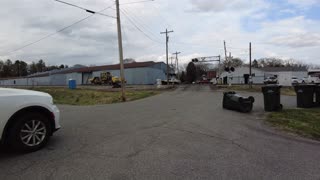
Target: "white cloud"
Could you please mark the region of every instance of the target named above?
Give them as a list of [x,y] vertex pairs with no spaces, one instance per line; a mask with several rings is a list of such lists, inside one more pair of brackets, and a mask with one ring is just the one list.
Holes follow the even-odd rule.
[[320,34],[318,33],[311,33],[313,34],[308,33],[305,33],[301,34],[294,34],[279,36],[275,37],[270,40],[270,43],[272,43],[276,45],[282,45],[291,47],[295,48],[304,47],[310,47],[319,46],[320,44]]
[[309,8],[315,5],[318,6],[320,5],[320,0],[287,0],[287,2],[296,6],[300,8]]
[[[153,40],[149,39],[133,26],[126,16],[122,14],[122,18],[124,49],[125,58],[134,58],[140,61],[165,61],[165,37],[159,33],[167,28],[175,32],[170,34],[169,52],[182,51],[180,61],[187,63],[191,58],[200,56],[223,55],[223,40],[227,40],[228,52],[232,52],[233,56],[238,56],[244,59],[248,60],[248,43],[253,41],[253,57],[258,58],[268,56],[290,57],[305,60],[312,63],[314,59],[320,59],[317,48],[319,41],[320,24],[319,20],[311,20],[303,16],[295,16],[294,10],[286,9],[278,9],[282,12],[293,16],[285,19],[270,20],[268,16],[274,12],[267,0],[248,1],[242,0],[229,1],[225,0],[181,0],[177,1],[167,0],[158,0],[153,2],[125,5],[121,7],[141,30],[148,34]],[[21,59],[29,61],[43,59],[50,64],[66,63],[71,65],[80,63],[85,64],[105,64],[117,62],[118,55],[116,25],[114,20],[97,15],[49,38],[41,42],[11,54],[5,53],[44,36],[89,15],[81,10],[52,1],[16,0],[4,0],[0,2],[0,7],[7,7],[0,11],[1,28],[0,33],[0,59]],[[112,1],[90,0],[67,0],[72,3],[95,10],[100,10],[110,5]],[[104,12],[112,16],[115,12],[112,8]],[[306,4],[314,4],[315,0],[307,0]],[[296,4],[303,1],[290,1]],[[129,2],[132,0],[123,0],[122,3]],[[243,22],[248,21],[249,26]]]
[[216,12],[235,11],[240,12],[253,10],[256,11],[263,9],[268,7],[268,3],[262,0],[249,1],[239,0],[227,1],[229,0],[214,0],[216,1],[208,0],[200,0],[202,1],[196,0],[190,0],[192,5],[192,10],[198,12]]

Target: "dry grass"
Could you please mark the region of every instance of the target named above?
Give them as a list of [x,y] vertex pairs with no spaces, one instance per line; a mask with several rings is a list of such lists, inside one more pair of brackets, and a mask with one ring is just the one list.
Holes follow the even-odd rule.
[[[54,102],[54,103],[58,104],[77,105],[93,105],[106,104],[117,103],[121,102],[121,92],[119,91],[105,91],[101,90],[83,89],[78,89],[72,90],[65,88],[42,87],[40,88],[30,88],[30,90],[45,92],[53,96]],[[162,91],[148,90],[131,91],[130,90],[126,92],[127,101],[131,101],[144,98],[158,94]]]
[[296,109],[284,110],[280,112],[274,112],[269,114],[267,118],[267,121],[271,123],[273,125],[277,127],[279,127],[290,132],[296,133],[303,136],[315,139],[320,140],[320,108],[316,108],[312,109]]

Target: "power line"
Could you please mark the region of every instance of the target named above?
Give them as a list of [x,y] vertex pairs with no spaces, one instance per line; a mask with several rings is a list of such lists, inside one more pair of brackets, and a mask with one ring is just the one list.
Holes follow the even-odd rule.
[[[12,53],[20,50],[35,44],[48,38],[52,36],[69,28],[86,20],[92,17],[93,16],[95,15],[93,14],[91,15],[90,15],[75,22],[70,25],[69,25],[58,30],[53,33],[47,35],[39,39],[27,44],[16,49],[5,54],[10,54]],[[98,12],[102,12],[110,8],[115,5],[111,5],[113,6],[110,6]]]
[[168,23],[168,22],[164,16],[163,16],[159,10],[159,7],[155,7],[157,6],[153,3],[151,4],[154,8],[153,9],[155,10],[158,15],[158,18],[159,16],[161,20],[162,18],[161,24],[165,26],[164,27],[168,26],[166,27],[172,29],[172,25]]
[[97,14],[108,17],[116,19],[116,17],[101,13],[102,12],[98,11],[99,12],[91,10],[78,6],[79,5],[76,5],[66,2],[59,0],[55,0],[53,1],[57,1],[57,2],[65,4],[71,6],[84,10],[89,13],[96,14]]
[[153,39],[154,38],[152,38],[140,28],[132,21],[134,20],[130,20],[132,19],[122,10],[121,11],[123,14],[135,28],[139,31],[149,39],[152,41],[157,42],[155,43],[163,44],[163,43]]
[[232,47],[229,46],[226,48],[230,49],[243,50],[248,50],[246,48],[242,48]]
[[158,39],[160,38],[153,32],[151,28],[148,28],[148,25],[144,25],[143,21],[139,19],[135,14],[130,11],[126,9],[127,10],[123,9],[122,10],[131,17],[134,22],[137,22],[135,23],[141,26],[141,27],[150,33],[150,36],[151,34],[154,38],[155,39],[160,42],[162,41]]
[[139,1],[133,2],[123,3],[119,5],[126,5],[139,3],[150,2],[155,1],[153,0],[142,0],[144,1]]

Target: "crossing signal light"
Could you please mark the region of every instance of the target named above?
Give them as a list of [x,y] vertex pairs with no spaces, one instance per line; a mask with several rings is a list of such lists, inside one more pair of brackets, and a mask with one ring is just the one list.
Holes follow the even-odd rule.
[[200,61],[196,58],[192,59],[192,62],[198,62]]
[[235,68],[233,67],[225,67],[225,71],[228,72],[234,72],[235,70]]

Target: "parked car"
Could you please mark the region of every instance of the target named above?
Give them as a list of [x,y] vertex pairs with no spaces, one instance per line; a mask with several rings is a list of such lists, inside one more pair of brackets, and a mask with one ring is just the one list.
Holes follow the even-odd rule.
[[218,80],[216,78],[212,78],[210,81],[210,84],[218,84]]
[[320,84],[320,69],[315,69],[313,70],[309,70],[308,73],[308,83],[319,84]]
[[58,108],[53,103],[53,98],[49,94],[41,92],[26,90],[4,88],[0,88],[0,139],[1,143],[10,148],[16,150],[26,152],[30,152],[38,150],[45,146],[52,134],[61,127],[59,123],[59,119],[60,113]]
[[292,85],[306,83],[307,81],[305,78],[301,79],[298,78],[294,76],[291,78],[291,81]]
[[316,84],[320,84],[320,77],[314,76],[308,76],[310,77],[306,78],[306,81],[309,83]]
[[268,77],[264,80],[264,84],[278,84],[278,80],[277,77]]

